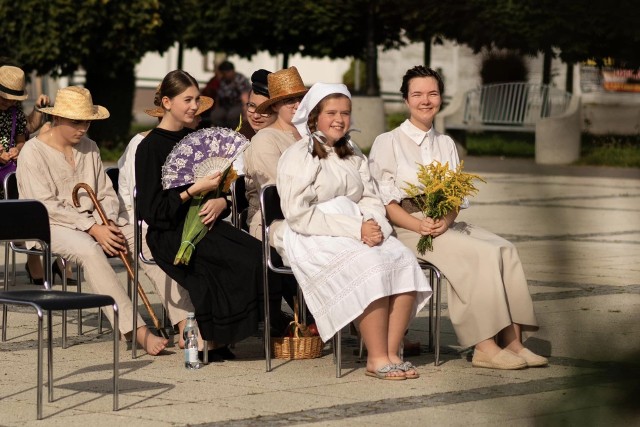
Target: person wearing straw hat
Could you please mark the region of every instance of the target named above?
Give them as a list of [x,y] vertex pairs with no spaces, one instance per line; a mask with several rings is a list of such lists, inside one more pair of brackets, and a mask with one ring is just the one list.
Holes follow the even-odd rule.
[[245,167],[245,176],[249,178],[253,188],[251,193],[248,189],[249,205],[248,220],[250,234],[256,238],[261,239],[262,222],[258,199],[262,186],[275,183],[276,179],[277,164],[282,153],[299,139],[300,135],[292,121],[302,97],[308,92],[296,67],[292,67],[275,72],[268,75],[268,90],[270,97],[255,108],[256,114],[274,114],[276,118],[274,122],[257,132],[251,141],[250,147],[244,153]]
[[24,145],[27,132],[27,120],[25,115],[17,103],[28,98],[28,96],[25,90],[25,74],[20,68],[8,65],[0,66],[0,166],[2,169],[2,179],[7,174],[9,170],[15,170],[15,164],[21,149]]
[[351,114],[351,95],[344,84],[315,83],[298,106],[293,122],[303,138],[288,149],[280,158],[277,171],[277,185],[285,221],[278,231],[283,235],[275,249],[287,259],[302,290],[307,304],[314,317],[322,340],[326,342],[338,331],[352,322],[356,322],[368,351],[365,375],[384,380],[402,380],[419,378],[418,370],[409,362],[403,362],[399,356],[400,347],[409,322],[427,302],[433,292],[413,253],[392,235],[392,228],[386,219],[386,213],[370,175],[367,160],[350,138]]
[[[173,280],[156,264],[141,263],[142,269],[155,287],[173,325],[177,325],[179,333],[179,348],[184,348],[184,340],[183,333],[188,313],[194,310],[188,291]],[[135,135],[131,140],[117,163],[119,169],[118,188],[118,196],[120,200],[120,215],[128,220],[128,224],[120,228],[127,241],[130,253],[134,253],[134,240],[135,236],[133,204],[133,198],[135,187],[135,154],[139,145],[150,131],[146,131]],[[192,126],[195,130],[202,113],[210,109],[214,103],[212,98],[201,95]],[[160,107],[145,109],[145,113],[156,118],[160,122],[164,114],[164,109]],[[143,222],[142,249],[148,258],[150,253],[146,240],[146,234],[147,224]],[[156,93],[160,91],[160,86],[158,86]]]
[[[30,125],[35,126],[40,123],[41,113],[32,113],[28,119],[21,108],[20,102],[28,98],[25,88],[25,75],[22,69],[9,65],[1,65],[0,70],[0,186],[8,174],[16,170],[16,163],[21,150],[30,132],[36,129],[30,129]],[[40,257],[36,255],[28,255],[25,267],[30,283],[42,286],[44,274]],[[37,101],[38,105],[45,106],[49,101],[47,96],[41,95]],[[0,198],[4,198],[3,188],[0,188]]]
[[[120,308],[120,330],[127,337],[133,335],[132,303],[107,258],[127,248],[127,243],[119,227],[127,222],[119,216],[120,204],[110,180],[105,174],[98,147],[86,134],[93,120],[102,120],[110,117],[107,108],[93,104],[91,94],[86,88],[71,86],[58,90],[53,107],[40,108],[41,112],[51,115],[53,119],[52,126],[45,132],[29,140],[22,150],[17,170],[17,176],[20,198],[41,200],[49,212],[52,241],[52,251],[82,267],[87,281],[94,292],[112,296]],[[135,338],[149,355],[158,355],[166,346],[168,341],[151,333],[139,316]],[[95,192],[109,220],[109,224],[103,224],[95,206],[86,193],[79,192],[80,207],[75,207],[72,198],[73,187],[80,182],[88,184]],[[106,308],[106,315],[112,322],[114,312]]]

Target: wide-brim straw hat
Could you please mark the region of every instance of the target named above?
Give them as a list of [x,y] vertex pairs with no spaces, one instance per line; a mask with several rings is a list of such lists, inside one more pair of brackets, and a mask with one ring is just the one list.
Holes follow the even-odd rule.
[[93,104],[92,97],[88,89],[77,86],[71,86],[57,90],[54,107],[46,107],[38,108],[38,110],[46,114],[76,120],[99,120],[108,118],[110,115],[109,111],[104,107]]
[[25,91],[25,75],[22,69],[12,66],[5,65],[0,67],[0,96],[6,99],[19,101],[27,99],[28,95]]
[[[200,104],[195,114],[196,116],[200,115],[205,111],[211,108],[214,104],[214,100],[207,96],[200,96]],[[164,109],[161,107],[156,107],[152,109],[145,109],[144,112],[149,115],[153,117],[157,117],[158,118],[163,117],[164,113]]]
[[308,91],[303,82],[295,66],[275,72],[268,75],[268,90],[271,97],[256,108],[256,112],[260,114],[268,112],[270,106],[280,101],[292,98],[304,96]]

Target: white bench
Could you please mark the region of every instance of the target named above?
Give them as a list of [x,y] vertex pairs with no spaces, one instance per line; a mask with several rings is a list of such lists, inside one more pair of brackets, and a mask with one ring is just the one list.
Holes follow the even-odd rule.
[[478,132],[487,130],[494,131],[515,131],[534,132],[538,121],[542,118],[560,116],[566,111],[571,101],[572,95],[564,91],[545,85],[530,83],[502,83],[481,86],[458,96],[436,118],[436,128],[443,133],[449,130],[461,130]]

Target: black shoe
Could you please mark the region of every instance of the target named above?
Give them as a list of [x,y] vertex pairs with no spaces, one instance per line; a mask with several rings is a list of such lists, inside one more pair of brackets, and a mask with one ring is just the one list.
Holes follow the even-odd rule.
[[[53,278],[52,279],[54,285],[55,283],[55,277],[59,275],[61,282],[62,280],[62,272],[57,262],[58,261],[54,261],[52,265]],[[67,285],[72,286],[77,286],[77,282],[76,279],[74,279],[67,277],[66,281]]]
[[29,278],[29,284],[32,284],[40,286],[44,285],[44,279],[42,278],[33,278],[30,271],[28,263],[25,264],[25,269]]
[[[224,362],[224,358],[220,355],[214,352],[217,351],[212,349],[213,350],[208,350],[208,362]],[[198,357],[200,361],[204,361],[204,351],[198,351]]]
[[226,345],[209,351],[214,353],[213,354],[218,356],[225,360],[232,360],[236,359],[236,355],[229,349],[228,345]]

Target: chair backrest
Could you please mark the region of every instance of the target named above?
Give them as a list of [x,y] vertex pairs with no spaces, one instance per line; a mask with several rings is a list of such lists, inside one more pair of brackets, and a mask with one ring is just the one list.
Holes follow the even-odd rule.
[[231,191],[232,211],[232,223],[236,228],[241,229],[248,230],[248,226],[246,223],[246,215],[243,215],[250,205],[246,197],[246,184],[244,175],[239,175],[237,179],[232,183],[230,191]]
[[108,177],[110,178],[114,189],[116,193],[118,193],[119,185],[118,186],[119,176],[119,168],[115,167],[107,167],[109,168],[105,168],[105,172]]
[[6,175],[3,183],[4,197],[7,200],[15,200],[19,198],[18,188],[17,181],[16,172],[12,172]]
[[46,207],[41,202],[34,200],[2,200],[0,203],[0,222],[6,226],[0,227],[0,241],[20,241],[37,240],[49,246],[51,241],[51,236],[49,224],[49,217]]
[[273,221],[278,220],[283,220],[284,216],[281,209],[280,198],[275,183],[262,187],[260,198],[260,203],[263,222],[263,226],[266,227],[270,226]]
[[262,187],[260,198],[260,203],[263,227],[262,232],[263,254],[264,260],[269,268],[273,271],[290,274],[291,270],[283,264],[281,257],[269,246],[269,229],[274,220],[284,220],[284,215],[281,209],[280,198],[275,183]]
[[153,258],[150,259],[145,257],[143,251],[143,244],[142,246],[143,238],[143,231],[144,231],[142,218],[141,218],[137,209],[137,190],[134,186],[133,196],[134,232],[134,245],[136,253],[134,256],[138,258],[141,261],[146,264],[152,265],[156,264]]

